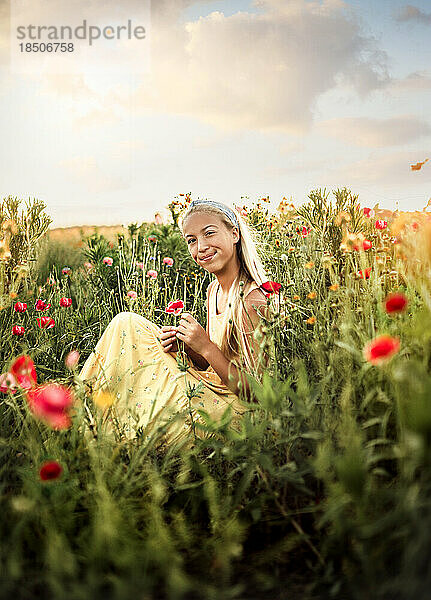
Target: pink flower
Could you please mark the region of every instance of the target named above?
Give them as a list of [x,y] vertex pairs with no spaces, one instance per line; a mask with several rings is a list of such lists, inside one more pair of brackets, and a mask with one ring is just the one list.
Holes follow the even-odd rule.
[[9,373],[5,373],[0,375],[0,392],[5,393],[9,392],[13,394],[14,393],[16,392],[17,388],[17,382],[13,374]]
[[137,297],[137,292],[133,290],[131,290],[127,292],[127,296],[133,299],[136,299]]
[[63,467],[56,461],[48,461],[43,463],[39,471],[39,476],[42,481],[54,480],[60,477],[63,471]]
[[55,326],[55,322],[53,318],[48,316],[43,316],[45,317],[38,318],[36,319],[38,323],[38,326],[42,329],[49,329],[54,327]]
[[110,257],[104,257],[102,262],[108,266],[112,266],[113,264],[113,259]]
[[68,307],[72,305],[72,300],[71,298],[63,297],[61,299],[60,297],[59,305],[62,307]]
[[62,274],[65,275],[69,275],[71,272],[71,268],[69,267],[64,267],[62,270]]
[[86,271],[90,271],[93,267],[93,264],[90,262],[84,262],[84,267],[88,270]]
[[144,263],[142,262],[137,262],[136,264],[136,268],[143,270],[144,268]]
[[21,313],[26,311],[27,309],[27,304],[22,302],[17,302],[14,306],[14,310]]
[[173,265],[173,259],[169,257],[164,257],[163,259],[163,263],[170,267]]
[[363,213],[367,218],[371,218],[375,215],[375,211],[373,209],[369,208],[363,208]]
[[23,336],[25,333],[25,329],[23,326],[15,325],[12,328],[12,334],[18,336]]
[[161,224],[163,223],[163,219],[161,215],[157,212],[155,215],[155,224]]
[[147,277],[152,277],[150,278],[156,279],[158,274],[157,271],[153,270],[149,270],[148,272],[147,270]]
[[51,304],[46,304],[44,300],[38,299],[35,304],[35,310],[38,311],[44,311],[50,308],[51,306]]
[[385,334],[380,336],[379,336],[367,344],[364,348],[363,353],[366,360],[375,365],[379,365],[387,361],[400,350],[400,342],[399,338]]
[[10,369],[9,373],[13,376],[16,381],[22,388],[29,389],[36,385],[37,380],[37,376],[34,364],[31,358],[27,355],[22,355],[15,360]]
[[387,221],[383,220],[377,220],[375,224],[375,228],[381,230],[385,229],[386,228],[388,224]]
[[49,383],[33,388],[28,391],[26,396],[29,407],[34,416],[47,424],[54,429],[68,429],[72,423],[68,412],[73,403],[73,395],[71,390],[59,384]]
[[170,301],[167,308],[166,307],[165,312],[170,313],[172,313],[178,316],[184,308],[184,306],[183,301],[179,300],[175,300],[177,301]]
[[78,351],[76,350],[72,350],[72,351],[68,353],[65,359],[65,365],[69,370],[73,370],[77,365],[79,361],[80,355]]

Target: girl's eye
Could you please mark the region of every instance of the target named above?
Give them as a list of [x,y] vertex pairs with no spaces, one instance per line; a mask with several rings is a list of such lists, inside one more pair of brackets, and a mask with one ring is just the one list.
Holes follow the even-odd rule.
[[[209,231],[211,232],[206,232],[205,236],[206,235],[210,235],[216,232]],[[191,244],[189,243],[195,240],[191,238],[188,240],[188,244]]]

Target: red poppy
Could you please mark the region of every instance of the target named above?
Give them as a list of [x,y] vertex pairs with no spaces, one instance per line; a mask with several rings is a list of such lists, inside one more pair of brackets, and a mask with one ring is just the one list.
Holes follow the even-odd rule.
[[371,218],[375,213],[373,209],[364,207],[363,209],[363,213],[367,218]]
[[307,229],[307,227],[303,226],[302,229],[298,227],[296,229],[297,233],[302,235],[302,237],[304,237],[308,235],[310,230],[311,229]]
[[65,275],[70,275],[71,271],[71,268],[69,267],[64,267],[62,270],[62,274]]
[[22,302],[17,302],[14,306],[14,310],[21,313],[26,311],[27,309],[27,304]]
[[71,421],[68,411],[73,403],[73,395],[71,390],[59,384],[49,383],[32,389],[27,392],[27,401],[30,409],[34,416],[43,421],[54,429],[66,429],[70,427]]
[[37,381],[37,376],[34,364],[31,358],[26,355],[24,355],[17,358],[12,365],[9,372],[12,374],[18,383],[22,388],[29,389],[35,386]]
[[68,307],[72,305],[72,300],[71,298],[61,297],[59,303],[61,307]]
[[38,323],[38,326],[42,329],[49,329],[54,327],[55,325],[55,321],[52,317],[46,316],[42,316],[44,317],[38,318],[36,319]]
[[49,304],[45,303],[45,301],[41,299],[38,299],[35,304],[35,310],[38,311],[44,311],[50,308],[51,304]]
[[369,362],[375,365],[379,365],[387,361],[400,350],[400,342],[399,338],[384,334],[367,343],[363,351],[365,359]]
[[12,334],[18,336],[23,336],[25,333],[25,329],[23,326],[15,325],[12,328]]
[[59,478],[63,471],[62,466],[56,461],[48,461],[43,463],[39,471],[39,476],[42,481],[54,480]]
[[370,240],[366,239],[362,242],[363,250],[365,251],[369,250],[372,246],[372,242]]
[[360,270],[356,272],[356,276],[359,278],[364,279],[368,279],[370,276],[371,271],[371,267],[367,268],[364,271]]
[[165,312],[170,313],[174,313],[172,314],[178,315],[181,313],[184,308],[184,304],[182,300],[177,300],[175,301],[170,301],[167,308],[166,307]]
[[153,235],[149,236],[148,235],[148,240],[151,242],[155,243],[157,241],[157,237]]
[[408,299],[404,294],[399,292],[400,293],[393,293],[388,295],[384,301],[385,311],[389,314],[393,313],[402,312],[406,309],[408,303]]
[[266,296],[269,297],[270,295],[276,293],[277,295],[282,287],[282,285],[281,284],[273,281],[269,281],[262,284],[261,283],[261,288],[263,288],[266,293]]
[[387,221],[383,220],[377,220],[375,224],[375,228],[381,230],[386,229],[388,224]]

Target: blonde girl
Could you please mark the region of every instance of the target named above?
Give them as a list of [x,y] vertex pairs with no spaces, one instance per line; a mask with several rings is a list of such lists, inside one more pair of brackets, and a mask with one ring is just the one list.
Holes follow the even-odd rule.
[[[96,394],[108,391],[114,401],[106,417],[129,438],[139,433],[150,437],[157,424],[166,424],[165,438],[167,442],[184,438],[192,429],[194,435],[208,435],[196,424],[204,424],[206,414],[213,421],[219,421],[229,405],[233,411],[232,427],[239,429],[241,418],[251,397],[251,392],[243,371],[260,378],[269,361],[269,356],[261,351],[261,344],[255,334],[263,316],[269,317],[267,297],[262,286],[268,278],[258,253],[254,235],[237,210],[224,204],[207,200],[194,200],[180,219],[179,225],[190,254],[199,267],[214,275],[214,280],[208,285],[206,301],[207,317],[206,329],[188,312],[182,312],[176,325],[159,327],[144,317],[133,312],[123,312],[112,319],[81,371],[80,378],[91,381]],[[177,362],[178,340],[183,342],[190,364],[186,372],[180,371]],[[195,398],[190,392],[201,382],[202,389]],[[280,308],[276,298],[275,310]]]

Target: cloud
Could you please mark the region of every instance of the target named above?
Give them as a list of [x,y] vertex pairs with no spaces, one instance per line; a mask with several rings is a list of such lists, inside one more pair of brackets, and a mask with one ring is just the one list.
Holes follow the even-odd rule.
[[60,161],[58,165],[64,168],[73,179],[84,186],[88,192],[104,192],[124,190],[129,188],[129,185],[124,178],[116,176],[101,169],[93,156],[80,156],[72,159]]
[[145,81],[133,101],[143,109],[150,108],[176,113],[192,115],[223,130],[252,129],[302,134],[311,128],[315,104],[319,96],[340,82],[351,86],[362,96],[382,87],[389,79],[386,69],[386,55],[377,48],[374,40],[362,34],[356,21],[345,13],[346,5],[338,0],[324,0],[320,2],[265,0],[254,3],[263,13],[238,12],[229,16],[216,11],[195,21],[185,23],[173,22],[172,14],[179,16],[180,7],[190,3],[176,1],[173,13],[166,18],[166,2],[155,4],[152,22],[151,83]]
[[390,90],[392,89],[396,91],[421,91],[431,89],[431,74],[426,71],[417,71],[411,73],[405,77],[401,79],[392,79],[389,83],[388,81],[387,89]]
[[429,123],[423,119],[418,118],[414,116],[402,116],[385,119],[367,118],[344,118],[332,119],[321,122],[316,125],[316,129],[322,133],[345,141],[350,144],[361,146],[379,148],[406,144],[427,136],[431,135],[431,127]]
[[90,127],[110,125],[119,121],[121,117],[117,116],[115,112],[110,108],[96,108],[89,111],[84,115],[76,117],[74,121],[75,126],[80,130],[87,129]]
[[379,154],[372,154],[367,158],[359,161],[355,161],[341,167],[336,167],[328,173],[333,180],[340,182],[340,185],[349,185],[357,183],[375,184],[394,185],[405,186],[405,190],[411,188],[421,180],[430,180],[430,172],[424,169],[420,171],[411,171],[410,165],[423,159],[423,155],[416,152],[400,151],[398,152]]
[[419,23],[427,24],[431,24],[431,13],[427,13],[416,7],[412,5],[405,5],[399,12],[395,18],[398,22],[404,22],[413,21]]

